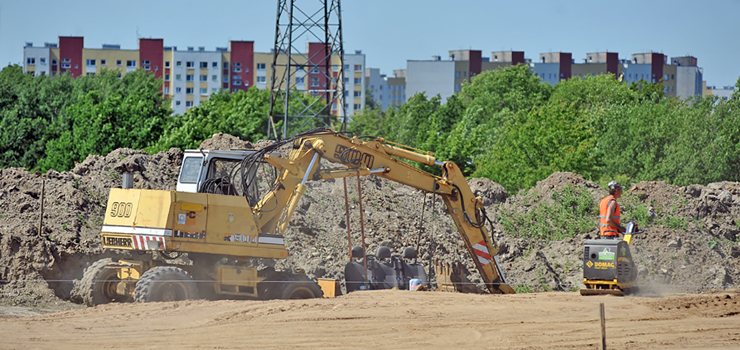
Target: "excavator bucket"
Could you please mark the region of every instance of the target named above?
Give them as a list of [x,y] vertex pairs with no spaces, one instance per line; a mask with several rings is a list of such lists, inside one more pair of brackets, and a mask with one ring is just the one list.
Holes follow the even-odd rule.
[[437,282],[438,288],[441,291],[468,293],[480,293],[473,283],[468,280],[466,275],[464,266],[459,262],[449,262],[435,259],[434,264],[435,274]]

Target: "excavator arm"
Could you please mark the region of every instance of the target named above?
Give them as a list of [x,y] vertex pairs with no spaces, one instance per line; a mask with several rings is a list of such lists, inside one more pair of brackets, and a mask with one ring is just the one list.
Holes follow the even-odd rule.
[[[372,174],[428,192],[438,194],[442,197],[447,209],[462,237],[469,253],[473,259],[490,293],[515,293],[505,280],[504,275],[495,257],[499,248],[494,246],[484,225],[484,219],[481,215],[483,205],[480,197],[475,197],[459,167],[452,162],[439,162],[430,154],[424,154],[396,145],[389,144],[379,137],[366,142],[358,137],[348,137],[343,134],[326,129],[293,139],[293,147],[287,159],[265,154],[263,160],[280,170],[272,189],[251,209],[260,224],[260,232],[283,235],[300,198],[305,192],[305,182],[310,181]],[[443,175],[438,177],[408,164],[401,159],[413,161],[432,166],[441,166]],[[319,162],[321,158],[342,166],[335,169],[320,169]]]

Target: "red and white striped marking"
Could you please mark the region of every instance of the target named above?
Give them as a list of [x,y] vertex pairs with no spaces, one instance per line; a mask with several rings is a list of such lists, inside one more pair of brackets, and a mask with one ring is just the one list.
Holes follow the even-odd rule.
[[[133,244],[133,248],[141,250],[164,250],[165,246],[165,241],[164,237],[158,236],[132,235]],[[151,244],[151,248],[149,242],[153,241],[163,242],[160,249],[157,244]]]
[[487,247],[485,243],[485,241],[481,241],[474,245],[473,246],[474,251],[477,256],[480,263],[484,265],[491,263],[492,259],[492,258]]

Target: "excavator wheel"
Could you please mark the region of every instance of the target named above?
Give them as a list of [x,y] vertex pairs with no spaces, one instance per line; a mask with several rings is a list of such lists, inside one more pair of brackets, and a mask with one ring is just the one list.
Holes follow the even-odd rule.
[[145,272],[138,281],[135,288],[135,302],[177,301],[198,298],[198,290],[196,285],[191,276],[184,270],[180,268],[171,266],[157,266]]
[[106,266],[114,261],[110,258],[105,258],[95,262],[84,271],[80,289],[83,294],[83,301],[87,306],[92,306],[114,302],[123,302],[130,301],[128,297],[116,294],[116,289],[117,285],[120,281],[117,276],[117,270]]
[[282,291],[280,299],[298,299],[323,298],[323,292],[317,282],[314,281],[303,275],[290,275],[283,285],[284,287]]

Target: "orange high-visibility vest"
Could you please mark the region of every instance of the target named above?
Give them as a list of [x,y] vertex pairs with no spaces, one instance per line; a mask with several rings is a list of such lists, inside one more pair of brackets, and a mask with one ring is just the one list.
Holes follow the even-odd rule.
[[599,220],[600,236],[617,236],[619,232],[617,226],[611,226],[607,223],[607,219],[608,207],[612,200],[616,205],[615,211],[612,216],[614,222],[619,225],[620,223],[620,207],[613,195],[609,195],[601,200],[599,207],[600,209]]

